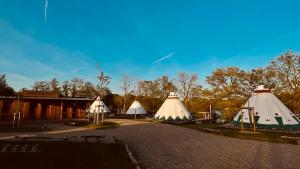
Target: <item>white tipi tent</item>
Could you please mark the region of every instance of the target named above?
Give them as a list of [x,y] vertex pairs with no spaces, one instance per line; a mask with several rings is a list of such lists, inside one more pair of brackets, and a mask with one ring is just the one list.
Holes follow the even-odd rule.
[[[260,85],[255,89],[254,93],[245,104],[244,107],[254,107],[254,117],[256,124],[257,128],[294,128],[300,128],[299,119],[280,101],[269,89],[264,87],[264,85]],[[233,121],[234,124],[238,125],[242,122],[249,126],[251,117],[250,111],[248,109],[244,109],[238,113],[235,117]],[[243,116],[240,116],[242,112]]]
[[181,102],[178,97],[174,92],[171,92],[167,99],[165,101],[162,105],[158,111],[155,115],[154,118],[160,120],[168,120],[166,121],[173,120],[191,120],[192,118],[191,114],[190,114]]
[[101,101],[99,95],[94,102],[93,102],[88,111],[88,113],[93,113],[91,114],[96,113],[108,113],[110,112],[108,108],[104,103],[102,100]]
[[143,107],[140,103],[140,102],[136,100],[137,101],[134,101],[127,111],[126,114],[131,115],[139,115],[146,114],[146,112]]

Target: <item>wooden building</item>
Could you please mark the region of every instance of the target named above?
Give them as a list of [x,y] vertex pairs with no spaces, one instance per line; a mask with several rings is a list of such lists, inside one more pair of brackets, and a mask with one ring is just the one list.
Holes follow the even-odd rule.
[[60,97],[59,93],[53,92],[28,91],[27,91],[22,91],[24,92],[20,92],[18,96],[0,96],[0,121],[12,120],[15,112],[18,117],[18,112],[20,112],[20,116],[22,120],[51,120],[74,119],[80,119],[85,118],[86,114],[86,110],[89,106],[93,100],[88,98]]

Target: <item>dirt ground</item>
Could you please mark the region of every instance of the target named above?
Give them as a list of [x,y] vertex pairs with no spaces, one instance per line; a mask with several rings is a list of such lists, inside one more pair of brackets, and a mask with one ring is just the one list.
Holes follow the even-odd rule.
[[104,135],[108,137],[115,136],[130,147],[136,157],[142,168],[161,169],[170,169],[219,168],[267,168],[273,169],[276,168],[300,168],[300,145],[272,143],[250,140],[245,140],[227,137],[206,133],[191,129],[166,124],[142,122],[129,120],[114,120],[115,122],[120,123],[119,127],[109,129],[91,130],[82,130],[66,132],[49,133],[46,135],[59,136],[97,135]]

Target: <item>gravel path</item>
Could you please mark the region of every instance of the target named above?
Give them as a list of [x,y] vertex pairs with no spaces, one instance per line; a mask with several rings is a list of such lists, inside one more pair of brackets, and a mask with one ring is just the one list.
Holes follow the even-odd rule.
[[206,168],[227,168],[231,169],[242,168],[268,168],[272,169],[277,168],[300,168],[300,145],[281,144],[247,140],[243,140],[205,133],[200,132],[196,130],[181,127],[165,124],[140,122],[127,120],[117,120],[117,122],[123,124],[119,127],[109,129],[80,131],[69,133],[58,134],[61,135],[83,135],[94,134],[110,136],[115,136],[128,145],[134,153],[142,168],[165,169],[183,169]]
[[[93,131],[84,131],[85,135],[89,133],[111,136],[115,136],[130,146],[133,151],[142,168],[165,169],[171,168],[178,169],[211,168],[244,168],[268,168],[272,169],[277,168],[300,168],[300,145],[279,144],[248,140],[243,140],[231,138],[205,133],[190,129],[166,124],[152,123],[133,123],[128,121],[131,125],[124,125],[117,128]],[[126,124],[126,120],[122,122]]]

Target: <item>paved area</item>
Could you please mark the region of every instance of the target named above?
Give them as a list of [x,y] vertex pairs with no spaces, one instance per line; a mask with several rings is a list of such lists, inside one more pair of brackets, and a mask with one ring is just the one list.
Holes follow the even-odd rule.
[[133,151],[142,168],[165,169],[174,169],[213,168],[286,168],[300,168],[300,145],[281,144],[256,141],[235,139],[201,132],[194,130],[166,124],[140,122],[128,120],[116,120],[122,125],[116,128],[97,130],[92,130],[76,131],[54,134],[60,136],[83,135],[94,134],[110,136],[115,136],[127,144]]

